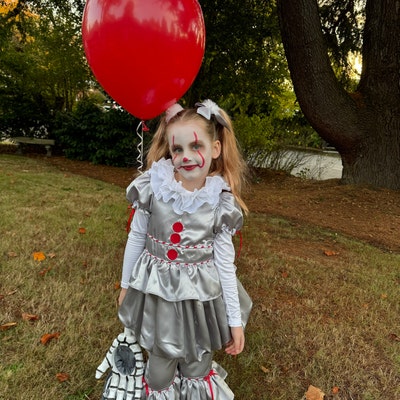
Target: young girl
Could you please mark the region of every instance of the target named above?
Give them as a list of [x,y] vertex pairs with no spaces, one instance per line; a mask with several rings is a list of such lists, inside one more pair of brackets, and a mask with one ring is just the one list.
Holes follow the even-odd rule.
[[240,194],[246,168],[238,149],[231,122],[227,114],[209,99],[191,109],[184,109],[177,104],[167,110],[153,139],[147,158],[147,171],[133,181],[127,189],[127,197],[135,209],[125,250],[121,286],[119,316],[125,327],[134,331],[138,341],[148,354],[144,383],[147,399],[163,399],[224,400],[233,399],[234,395],[224,381],[226,373],[212,359],[214,351],[223,347],[228,354],[236,355],[242,352],[245,341],[243,327],[248,316],[241,313],[234,262],[235,253],[231,236],[242,227],[242,210],[248,212]]

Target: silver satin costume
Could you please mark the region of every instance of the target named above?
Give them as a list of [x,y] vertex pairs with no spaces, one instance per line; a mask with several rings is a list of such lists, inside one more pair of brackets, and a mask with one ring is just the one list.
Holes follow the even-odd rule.
[[[233,233],[241,228],[243,219],[241,210],[226,184],[219,184],[220,191],[217,195],[217,202],[210,200],[201,201],[194,212],[182,212],[182,202],[189,201],[173,194],[155,195],[151,183],[151,169],[139,177],[128,187],[127,196],[133,207],[149,214],[149,223],[144,250],[133,268],[127,293],[119,311],[119,317],[124,326],[134,331],[141,347],[157,356],[170,359],[181,359],[187,362],[201,360],[203,354],[212,352],[223,347],[231,339],[218,271],[214,264],[213,245],[215,236],[223,230]],[[228,387],[229,392],[217,398],[226,399],[233,398]],[[162,163],[170,163],[168,159]]]

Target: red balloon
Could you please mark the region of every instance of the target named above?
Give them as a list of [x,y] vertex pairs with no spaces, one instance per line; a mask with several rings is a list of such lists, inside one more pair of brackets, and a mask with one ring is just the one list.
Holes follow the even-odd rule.
[[126,110],[135,116],[143,120],[154,118],[180,99],[192,84],[200,68],[205,48],[205,29],[202,11],[197,0],[88,0],[85,7],[82,26],[83,45],[88,62],[97,80],[111,97]]

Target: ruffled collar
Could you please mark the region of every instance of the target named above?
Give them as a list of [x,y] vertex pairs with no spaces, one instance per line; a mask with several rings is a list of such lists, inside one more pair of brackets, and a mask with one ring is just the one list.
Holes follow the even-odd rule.
[[219,201],[220,193],[224,190],[231,191],[225,180],[219,175],[211,176],[207,177],[205,184],[202,188],[192,192],[187,190],[183,187],[181,182],[176,181],[174,174],[174,168],[171,160],[163,158],[157,162],[154,162],[149,170],[151,188],[157,200],[162,199],[165,203],[173,199],[172,207],[175,213],[180,215],[185,212],[194,213],[201,206],[206,203],[210,204],[214,209]]

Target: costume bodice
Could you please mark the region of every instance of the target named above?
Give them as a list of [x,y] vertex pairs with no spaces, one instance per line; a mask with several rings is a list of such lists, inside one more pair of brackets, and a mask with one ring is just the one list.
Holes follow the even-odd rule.
[[202,204],[194,214],[185,213],[180,216],[174,212],[170,204],[172,200],[165,204],[162,200],[153,199],[146,243],[146,249],[158,258],[169,262],[173,262],[177,264],[194,264],[206,262],[212,258],[214,233],[214,213],[209,204]]
[[127,197],[136,209],[148,214],[148,226],[145,249],[133,269],[130,285],[141,292],[155,294],[169,301],[178,301],[190,299],[197,299],[203,301],[214,299],[221,295],[221,288],[218,272],[214,265],[213,242],[216,235],[224,230],[234,233],[242,225],[242,213],[232,194],[228,191],[229,187],[221,176],[209,177],[204,188],[194,192],[186,191],[174,178],[171,160],[161,160],[153,164],[151,169],[132,182],[127,191]]

